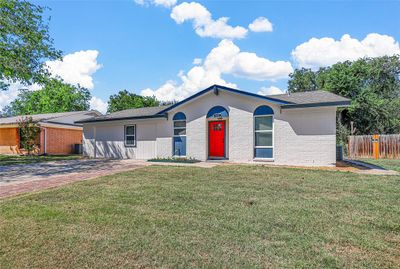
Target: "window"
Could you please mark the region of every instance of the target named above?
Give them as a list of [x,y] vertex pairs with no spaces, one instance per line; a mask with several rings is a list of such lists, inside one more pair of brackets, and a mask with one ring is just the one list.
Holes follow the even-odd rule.
[[214,118],[218,119],[223,118],[228,118],[229,114],[227,110],[224,107],[220,106],[215,106],[209,110],[207,114],[207,118]]
[[125,146],[133,147],[136,146],[136,125],[129,125],[125,126]]
[[260,106],[255,110],[254,115],[254,157],[258,158],[273,159],[273,124],[274,116],[273,118],[274,111],[268,106]]
[[179,121],[174,121],[174,135],[186,135],[186,120],[177,120]]
[[184,113],[180,112],[179,112],[174,115],[173,120],[173,129],[174,133],[173,144],[173,155],[176,156],[186,156],[186,117]]

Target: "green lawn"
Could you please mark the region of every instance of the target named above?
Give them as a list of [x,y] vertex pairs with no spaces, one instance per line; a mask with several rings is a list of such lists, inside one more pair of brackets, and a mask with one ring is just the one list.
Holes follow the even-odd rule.
[[362,161],[376,165],[380,166],[387,169],[394,170],[400,172],[400,159],[375,159],[369,158],[371,159],[360,159],[358,160]]
[[9,155],[0,155],[0,166],[5,165],[25,164],[29,164],[43,162],[49,161],[66,160],[70,160],[77,159],[81,158],[81,155],[59,155],[37,156],[31,156]]
[[400,177],[359,175],[353,173],[253,166],[218,166],[211,169],[188,167],[153,166],[69,185],[56,189],[11,199],[0,200],[0,268],[146,268],[328,268],[400,268]]

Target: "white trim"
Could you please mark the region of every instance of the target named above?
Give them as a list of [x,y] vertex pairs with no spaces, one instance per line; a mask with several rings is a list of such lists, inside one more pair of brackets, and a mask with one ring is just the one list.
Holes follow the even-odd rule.
[[[137,124],[132,124],[128,125],[124,125],[124,146],[127,147],[136,147],[137,136],[136,125]],[[127,135],[126,132],[127,127],[134,127],[134,133],[133,135],[131,134]],[[127,139],[127,136],[131,137],[133,136],[134,138],[134,144],[128,144],[126,143]]]
[[20,126],[17,124],[0,124],[0,129],[5,128],[17,128]]
[[[173,131],[172,148],[172,152],[173,150],[172,156],[175,158],[186,158],[187,154],[187,140],[186,138],[185,140],[185,145],[184,145],[186,153],[185,155],[175,155],[175,142],[174,138],[177,137],[185,137],[185,139],[187,135],[187,119],[181,119],[177,120],[172,120],[173,127]],[[175,122],[185,122],[185,127],[175,127]],[[185,130],[185,134],[183,135],[175,135],[175,130]],[[178,111],[176,114],[179,113]],[[186,115],[185,116],[186,118]]]
[[[186,123],[187,125],[187,121],[186,119],[184,120],[173,120],[173,136],[176,137],[186,136],[187,128]],[[175,127],[175,122],[185,122],[185,127]],[[175,135],[175,130],[185,130],[185,134],[183,135]]]
[[83,131],[83,127],[81,126],[76,126],[64,124],[47,123],[39,123],[40,126],[44,127],[60,129],[64,129],[79,130]]
[[96,130],[96,126],[93,127],[94,144],[94,158],[97,158],[97,141]]
[[[274,130],[275,124],[275,118],[273,114],[271,115],[253,115],[253,160],[258,161],[274,161],[275,152],[274,147],[275,134]],[[271,117],[272,119],[272,129],[270,130],[255,130],[256,126],[255,121],[257,117]],[[272,145],[270,146],[256,146],[256,133],[271,133],[272,135]],[[256,157],[255,154],[255,149],[262,149],[265,148],[269,149],[268,148],[272,149],[272,158],[266,158]]]
[[47,129],[45,128],[43,128],[44,134],[44,154],[48,153],[47,152]]

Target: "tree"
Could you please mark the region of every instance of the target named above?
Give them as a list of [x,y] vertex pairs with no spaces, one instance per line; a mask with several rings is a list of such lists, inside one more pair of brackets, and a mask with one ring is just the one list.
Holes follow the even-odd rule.
[[288,88],[290,92],[295,92],[312,91],[317,90],[316,77],[316,73],[311,70],[312,69],[300,68],[302,69],[297,69],[292,73],[289,75],[290,79],[288,82]]
[[149,97],[137,95],[126,90],[121,90],[123,91],[120,91],[116,94],[110,96],[110,98],[108,102],[108,112],[110,113],[127,109],[135,108],[148,107],[157,106],[161,103],[154,97]]
[[32,117],[24,117],[18,121],[18,124],[20,132],[20,142],[22,146],[28,153],[30,156],[32,152],[35,148],[35,147],[39,147],[39,142],[40,128],[37,123],[33,121]]
[[39,90],[33,91],[25,89],[21,89],[17,99],[12,102],[9,106],[5,108],[5,112],[9,115],[27,115],[45,113],[51,113],[88,110],[90,106],[89,102],[90,102],[91,95],[88,89],[68,84],[59,79],[51,78],[46,81],[43,88]]
[[49,19],[45,20],[43,17],[44,8],[30,3],[26,1],[16,0],[0,0],[0,75],[0,89],[7,89],[7,84],[3,81],[15,82],[19,81],[25,84],[38,83],[42,82],[43,78],[47,76],[47,72],[43,65],[43,61],[47,60],[60,59],[61,55],[61,51],[57,50],[53,47],[53,41],[49,34],[48,23]]
[[370,134],[379,133],[383,134],[392,133],[400,133],[400,56],[384,56],[375,58],[365,58],[352,62],[348,61],[335,64],[329,67],[321,68],[317,71],[306,69],[295,70],[290,76],[288,84],[288,91],[293,92],[304,91],[305,87],[313,90],[320,89],[326,90],[349,98],[353,101],[351,105],[348,109],[340,111],[340,122],[343,126],[338,127],[338,133],[341,129],[346,134],[350,129],[351,122],[354,122],[355,134]]

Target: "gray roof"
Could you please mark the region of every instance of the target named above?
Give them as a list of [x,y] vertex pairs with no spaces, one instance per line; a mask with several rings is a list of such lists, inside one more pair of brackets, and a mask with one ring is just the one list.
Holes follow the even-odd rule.
[[331,92],[323,91],[319,90],[321,91],[315,91],[299,92],[288,94],[270,95],[270,97],[295,104],[308,104],[319,103],[332,102],[349,101],[349,99],[343,97],[332,93]]
[[166,112],[177,107],[186,102],[205,93],[218,88],[218,90],[225,90],[239,94],[243,94],[254,97],[277,103],[284,109],[294,108],[309,107],[332,106],[345,106],[350,104],[350,100],[341,96],[325,91],[317,91],[301,92],[289,94],[285,94],[264,96],[229,88],[222,86],[214,85],[210,87],[175,104],[167,106],[149,107],[125,110],[84,120],[77,121],[77,123],[118,120],[131,119],[138,119],[159,118],[166,117]]
[[73,122],[80,120],[83,120],[88,118],[92,118],[102,114],[97,111],[93,110],[91,111],[76,111],[72,112],[50,113],[45,114],[23,115],[11,117],[0,118],[0,125],[16,124],[22,119],[26,117],[32,117],[34,122],[43,123],[45,122],[50,123],[58,124],[73,125],[77,125]]
[[170,106],[158,106],[154,107],[148,107],[129,109],[111,113],[106,115],[103,115],[83,120],[77,121],[75,123],[86,122],[104,121],[113,120],[133,119],[138,118],[150,118],[165,117],[165,115],[161,114],[159,115],[158,113],[163,110],[169,107]]

